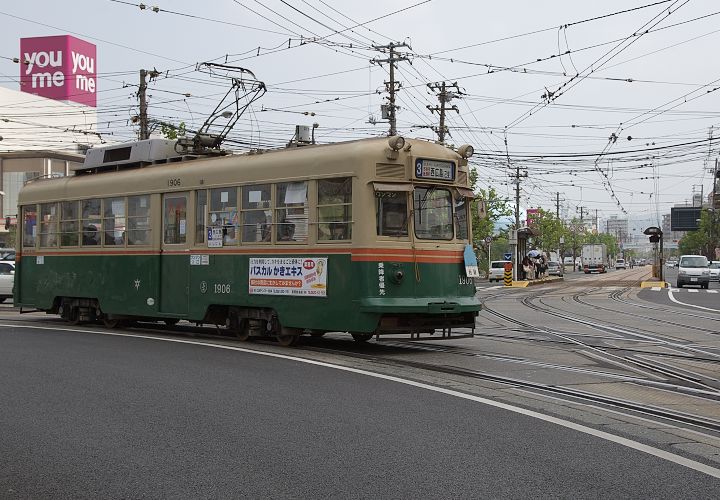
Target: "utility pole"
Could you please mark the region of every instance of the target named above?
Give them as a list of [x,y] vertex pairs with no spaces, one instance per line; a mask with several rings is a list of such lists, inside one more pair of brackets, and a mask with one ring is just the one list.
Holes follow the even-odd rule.
[[[573,270],[574,272],[576,267],[577,253],[577,246],[576,242],[577,236],[577,229],[574,225],[575,230],[574,233],[575,240],[573,246]],[[578,208],[580,212],[580,228],[584,229],[584,219],[583,219],[585,207],[581,206],[576,208]]]
[[596,232],[596,234],[598,234],[600,233],[598,215],[598,209],[595,209],[595,219],[594,224]]
[[560,217],[560,193],[558,192],[556,192],[556,217],[559,221]]
[[386,90],[389,94],[388,105],[382,106],[383,114],[383,118],[387,118],[390,123],[389,136],[397,135],[396,118],[396,110],[400,108],[395,104],[395,93],[400,89],[401,84],[395,81],[394,71],[396,62],[409,60],[407,56],[396,54],[395,49],[399,47],[406,47],[412,49],[409,45],[404,42],[402,43],[391,43],[387,45],[379,46],[373,45],[374,50],[383,51],[387,50],[390,56],[386,59],[372,59],[370,64],[376,64],[389,63],[389,71],[390,81],[385,81]]
[[139,126],[140,124],[139,139],[142,140],[149,139],[149,129],[147,111],[147,97],[146,99],[147,84],[146,79],[149,74],[151,80],[156,78],[161,74],[155,69],[149,71],[142,69],[140,71],[140,82],[139,89],[137,94],[139,99]]
[[[449,108],[446,108],[446,104],[451,100],[461,95],[457,82],[448,85],[444,81],[439,84],[435,83],[427,85],[430,89],[437,92],[439,103],[440,101],[440,106],[434,106],[427,105],[427,108],[432,112],[439,112],[439,128],[435,131],[437,132],[440,145],[445,143],[445,135],[447,128],[445,125],[445,115],[446,109],[454,110],[455,112],[459,113],[459,109],[454,105]],[[447,88],[454,88],[456,92],[448,92]]]
[[[562,236],[560,236],[558,244],[558,249],[557,249],[559,264],[563,272],[565,268],[564,266],[564,262],[563,247],[564,241]],[[559,222],[560,220],[560,193],[556,191],[556,217]]]
[[[520,179],[527,176],[527,172],[520,173],[520,165],[516,162],[515,173],[510,177],[514,177],[515,191],[515,244],[510,244],[513,248],[513,253],[515,257],[513,269],[513,280],[517,280],[519,267],[519,263],[521,260],[518,252],[519,248],[518,230],[520,229]],[[508,160],[508,167],[509,163],[509,157]]]

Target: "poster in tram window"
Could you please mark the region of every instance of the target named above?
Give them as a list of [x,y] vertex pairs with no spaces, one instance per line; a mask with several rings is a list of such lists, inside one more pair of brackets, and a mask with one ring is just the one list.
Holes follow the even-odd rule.
[[295,257],[291,258],[249,258],[249,294],[268,295],[282,295],[323,297],[327,296],[327,257]]

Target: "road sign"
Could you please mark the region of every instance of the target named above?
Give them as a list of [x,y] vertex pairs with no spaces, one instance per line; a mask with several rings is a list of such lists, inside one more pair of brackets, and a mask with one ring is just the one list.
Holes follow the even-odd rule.
[[512,258],[512,254],[510,253],[504,253],[503,256],[504,260],[511,260]]

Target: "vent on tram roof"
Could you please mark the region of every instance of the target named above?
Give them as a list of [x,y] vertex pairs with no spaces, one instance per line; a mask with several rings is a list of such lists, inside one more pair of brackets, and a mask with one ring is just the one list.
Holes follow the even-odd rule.
[[104,150],[103,163],[124,161],[129,160],[131,155],[132,147],[120,147],[122,148],[108,149]]
[[389,178],[400,179],[404,179],[405,175],[405,166],[400,164],[376,164],[376,177],[388,179]]
[[468,176],[467,172],[460,170],[458,170],[457,180],[458,184],[463,185],[463,186],[467,185],[468,180]]
[[187,158],[175,151],[175,141],[160,139],[148,139],[127,144],[111,145],[95,147],[88,150],[83,165],[71,168],[76,172],[96,169],[97,171],[124,168],[133,168],[172,161]]

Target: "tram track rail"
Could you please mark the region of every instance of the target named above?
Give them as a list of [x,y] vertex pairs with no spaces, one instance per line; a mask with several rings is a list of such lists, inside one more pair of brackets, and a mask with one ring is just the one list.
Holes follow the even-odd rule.
[[[603,406],[653,417],[663,420],[689,425],[695,428],[715,432],[720,431],[720,421],[688,413],[673,411],[655,406],[643,404],[618,398],[614,398],[559,386],[539,383],[470,369],[446,365],[435,365],[422,362],[390,358],[342,350],[325,348],[314,346],[302,346],[301,350],[316,352],[339,354],[346,356],[403,367],[410,367],[428,371],[462,376],[474,379],[493,382],[516,388],[521,388],[544,394],[562,398],[570,401],[599,404]],[[720,395],[716,396],[709,399],[720,401]]]
[[[683,382],[686,386],[678,384],[668,384],[668,386],[682,392],[684,387],[689,386],[720,395],[720,387],[715,387],[716,380],[709,381],[701,375],[686,371],[673,370],[665,366],[660,366],[647,361],[640,360],[630,357],[608,352],[606,348],[592,345],[564,334],[557,333],[545,328],[534,327],[538,332],[560,338],[576,346],[586,349],[608,363],[650,376],[659,376]],[[533,327],[531,325],[485,307],[486,311],[510,321],[529,327]],[[651,385],[652,381],[646,380],[644,384]]]
[[[541,328],[501,313],[490,307],[485,300],[483,310],[513,324],[519,325],[545,334],[559,338],[583,348],[612,364],[619,364],[627,369],[653,374],[672,379],[678,382],[677,387],[684,385],[714,392],[720,391],[720,381],[685,369],[674,369],[663,363],[654,363],[646,359],[638,359],[634,357],[611,353],[605,348],[590,344],[568,335],[559,333],[546,328]],[[629,331],[624,326],[603,324],[574,316],[568,312],[560,313],[543,303],[543,308],[532,302],[536,299],[542,300],[539,292],[523,297],[520,301],[524,306],[536,311],[589,327],[598,331],[652,341],[664,346],[692,353],[696,358],[700,353],[704,358],[720,360],[720,354],[713,353],[646,334]]]
[[[618,310],[600,306],[595,304],[591,304],[580,299],[583,295],[578,294],[573,296],[573,300],[578,303],[587,306],[600,310],[612,312],[614,314],[623,314],[623,315],[640,319],[647,321],[651,321],[655,323],[664,324],[685,329],[692,329],[696,331],[708,333],[712,335],[716,335],[720,334],[717,329],[712,329],[695,326],[689,326],[689,325],[645,315],[636,314],[625,311]],[[713,318],[717,321],[720,321],[720,318]]]

